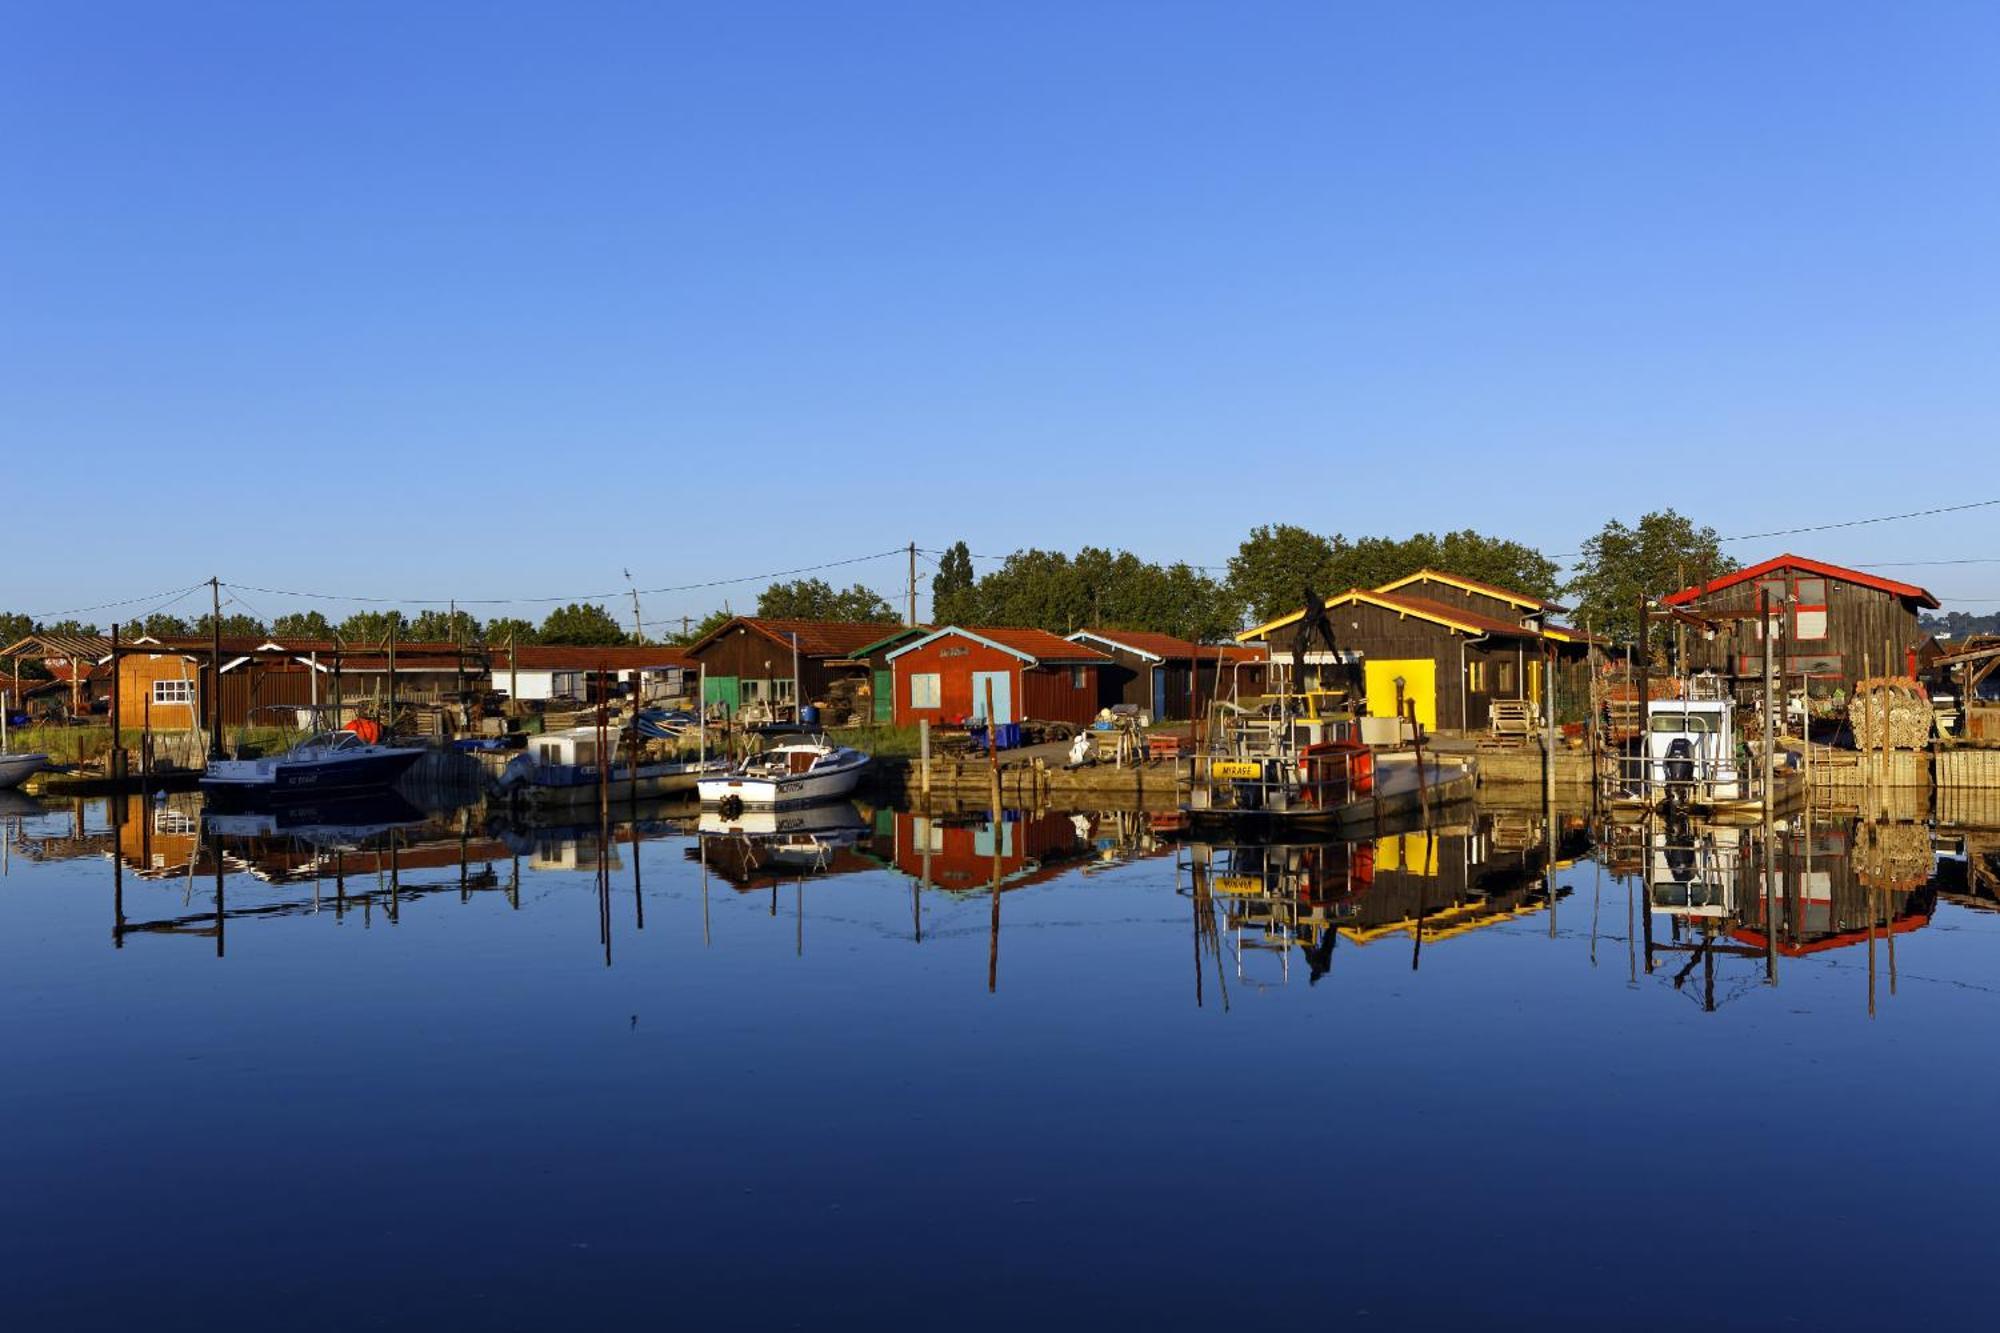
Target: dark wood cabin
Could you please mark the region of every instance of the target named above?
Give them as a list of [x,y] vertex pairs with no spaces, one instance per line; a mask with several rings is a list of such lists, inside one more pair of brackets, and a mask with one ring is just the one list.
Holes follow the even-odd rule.
[[929,719],[934,725],[957,725],[986,716],[986,700],[990,689],[995,720],[1002,725],[1030,719],[1087,725],[1099,712],[1097,671],[1110,660],[1105,654],[1037,628],[947,626],[891,651],[895,721],[902,726]]
[[1665,605],[1698,615],[1714,627],[1708,634],[1687,635],[1686,664],[1691,671],[1713,671],[1732,679],[1746,691],[1762,681],[1765,638],[1759,620],[1759,594],[1768,594],[1774,608],[1770,629],[1778,644],[1773,669],[1793,679],[1803,676],[1815,694],[1847,693],[1864,676],[1907,674],[1913,655],[1925,636],[1918,626],[1919,612],[1940,605],[1926,589],[1787,553],[1667,596]]
[[856,687],[856,676],[874,671],[867,658],[856,656],[878,645],[894,627],[878,622],[836,622],[735,616],[688,647],[686,652],[701,668],[705,703],[722,703],[733,713],[750,704],[787,705],[794,703],[794,685],[807,703],[823,701],[838,681]]
[[[1415,704],[1418,721],[1429,730],[1485,730],[1494,700],[1540,700],[1544,656],[1560,646],[1532,627],[1414,596],[1357,589],[1326,599],[1338,652],[1337,659],[1320,646],[1306,654],[1307,677],[1298,687],[1349,690],[1369,716],[1394,716],[1406,702]],[[1270,671],[1276,679],[1290,674],[1290,628],[1303,618],[1300,610],[1243,633],[1238,642],[1263,642],[1271,651]]]
[[1237,645],[1200,645],[1167,634],[1103,629],[1078,631],[1067,638],[1101,652],[1111,659],[1098,669],[1098,708],[1131,705],[1159,722],[1189,720],[1197,676],[1200,699],[1205,702],[1216,698],[1239,699],[1262,695],[1265,688],[1265,650]]

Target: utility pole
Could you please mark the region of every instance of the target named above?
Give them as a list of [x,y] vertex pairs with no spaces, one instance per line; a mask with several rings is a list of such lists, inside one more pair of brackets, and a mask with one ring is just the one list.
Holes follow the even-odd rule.
[[691,631],[691,617],[684,614],[681,618],[682,630],[681,637],[684,643],[686,641]]
[[916,567],[917,544],[913,540],[908,546],[908,595],[906,625],[914,626],[917,622],[916,604],[917,596]]
[[221,632],[219,586],[219,577],[212,576],[210,581],[212,590],[211,683],[213,692],[211,702],[211,735],[210,748],[211,758],[223,758],[221,739],[222,732],[221,674]]

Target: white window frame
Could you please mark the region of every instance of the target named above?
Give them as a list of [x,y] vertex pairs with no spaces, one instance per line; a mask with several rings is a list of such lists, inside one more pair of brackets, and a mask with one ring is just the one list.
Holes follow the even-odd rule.
[[186,678],[162,677],[151,681],[151,702],[154,707],[193,707],[197,701],[194,681]]
[[909,706],[914,709],[941,709],[941,673],[928,673],[913,673],[908,676],[910,697]]

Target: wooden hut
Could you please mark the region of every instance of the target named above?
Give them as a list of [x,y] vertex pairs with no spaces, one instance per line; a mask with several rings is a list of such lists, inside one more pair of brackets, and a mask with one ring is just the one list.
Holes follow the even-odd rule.
[[1691,612],[1718,626],[1713,636],[1694,636],[1687,646],[1686,663],[1690,669],[1714,671],[1746,685],[1763,677],[1765,627],[1759,623],[1759,594],[1768,594],[1773,611],[1769,631],[1779,644],[1773,672],[1794,679],[1804,677],[1816,693],[1850,692],[1855,682],[1867,675],[1904,674],[1924,635],[1918,626],[1919,611],[1939,608],[1938,599],[1921,587],[1787,553],[1663,598],[1666,606]]
[[801,699],[807,702],[825,699],[835,683],[872,670],[866,659],[854,656],[881,642],[893,627],[879,622],[837,622],[736,616],[687,647],[686,654],[702,668],[704,703],[726,705],[733,713],[748,705],[790,706]]
[[1262,695],[1265,687],[1265,650],[1241,645],[1201,645],[1166,634],[1098,628],[1072,633],[1067,639],[1103,652],[1110,660],[1098,670],[1098,707],[1131,705],[1157,721],[1187,721],[1197,690],[1202,701]]
[[922,720],[953,725],[986,717],[986,700],[990,691],[995,722],[1003,725],[1028,719],[1086,724],[1099,712],[1097,672],[1111,659],[1098,650],[1036,628],[946,626],[891,651],[895,722],[906,725]]

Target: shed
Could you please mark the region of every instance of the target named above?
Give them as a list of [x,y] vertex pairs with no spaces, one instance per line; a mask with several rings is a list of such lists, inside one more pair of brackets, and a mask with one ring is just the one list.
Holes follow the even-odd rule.
[[[1405,703],[1414,703],[1419,722],[1427,728],[1484,729],[1494,700],[1541,700],[1542,656],[1556,647],[1536,627],[1407,594],[1356,589],[1325,600],[1339,653],[1329,655],[1323,647],[1306,654],[1304,663],[1314,678],[1300,684],[1351,690],[1373,716],[1395,716]],[[1304,617],[1302,609],[1244,632],[1238,642],[1266,642]],[[1288,644],[1273,641],[1273,674],[1289,668]]]
[[1714,671],[1743,683],[1762,679],[1766,627],[1759,622],[1759,595],[1767,592],[1775,609],[1769,628],[1780,648],[1773,669],[1787,677],[1803,677],[1821,692],[1847,691],[1865,675],[1902,674],[1924,636],[1918,625],[1919,611],[1938,608],[1940,602],[1924,588],[1788,553],[1664,597],[1665,606],[1689,611],[1719,624],[1714,637],[1697,637],[1688,645],[1687,664],[1691,669]]
[[922,720],[953,725],[987,717],[986,701],[990,689],[995,722],[1003,725],[1027,719],[1088,724],[1098,713],[1098,671],[1111,660],[1104,652],[1035,628],[946,626],[891,651],[895,722],[906,725]]
[[1261,695],[1265,691],[1265,649],[1240,645],[1202,645],[1167,634],[1109,629],[1095,629],[1073,632],[1067,639],[1101,651],[1110,659],[1098,671],[1098,706],[1104,708],[1123,704],[1136,707],[1158,721],[1181,721],[1190,718],[1195,678],[1199,676],[1199,697],[1204,701]]
[[721,624],[685,650],[704,672],[704,703],[721,703],[734,712],[749,704],[794,704],[801,695],[807,702],[824,699],[834,683],[873,669],[855,655],[879,645],[895,626],[880,622],[839,622],[738,616]]
[[682,649],[656,645],[595,647],[568,645],[521,645],[492,652],[489,688],[519,701],[544,701],[557,698],[584,699],[589,695],[591,681],[600,671],[608,670],[616,680],[636,688],[642,698],[672,698],[691,693],[696,662]]

